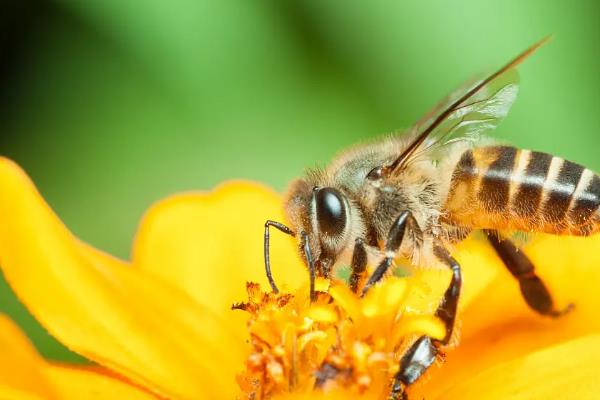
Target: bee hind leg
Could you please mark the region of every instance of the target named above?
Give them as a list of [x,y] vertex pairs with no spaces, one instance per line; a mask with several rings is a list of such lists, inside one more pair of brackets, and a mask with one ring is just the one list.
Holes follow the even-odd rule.
[[456,317],[458,302],[462,284],[462,276],[460,266],[450,255],[446,249],[437,245],[434,249],[434,253],[439,260],[450,268],[452,272],[452,276],[451,281],[437,309],[435,314],[444,324],[446,328],[446,332],[445,337],[441,340],[437,340],[426,336],[422,336],[416,340],[400,360],[400,368],[393,381],[390,393],[389,400],[406,400],[406,396],[405,389],[419,379],[429,368],[435,361],[440,352],[440,347],[448,344],[452,336]]
[[508,239],[502,239],[496,231],[486,230],[485,232],[490,243],[511,274],[518,280],[523,297],[530,308],[541,315],[553,317],[559,317],[567,313],[574,307],[571,303],[562,309],[557,309],[554,304],[551,294],[545,284],[535,272],[535,267],[529,258],[521,251],[517,247],[514,243]]

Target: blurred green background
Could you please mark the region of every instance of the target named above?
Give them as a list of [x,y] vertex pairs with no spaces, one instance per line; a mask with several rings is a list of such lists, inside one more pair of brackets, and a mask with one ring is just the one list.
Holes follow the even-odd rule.
[[[522,147],[551,152],[600,170],[600,4],[596,1],[561,2],[535,1],[418,1],[324,1],[172,0],[65,0],[47,1],[3,0],[0,5],[0,154],[13,158],[25,168],[62,219],[81,238],[118,256],[126,257],[138,221],[149,204],[176,191],[209,188],[228,178],[247,178],[265,182],[280,190],[306,166],[327,162],[334,153],[350,143],[406,127],[463,80],[497,67],[549,32],[555,39],[521,67],[522,83],[519,99],[497,135]],[[45,356],[58,359],[74,359],[65,349],[48,337],[12,296],[4,281],[0,283],[0,310],[11,314],[27,331]]]

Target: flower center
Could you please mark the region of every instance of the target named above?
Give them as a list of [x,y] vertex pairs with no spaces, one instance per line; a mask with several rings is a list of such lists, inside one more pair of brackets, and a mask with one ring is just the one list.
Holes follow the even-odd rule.
[[232,308],[247,311],[249,316],[247,325],[251,349],[245,365],[245,371],[238,376],[238,383],[243,394],[240,398],[256,400],[268,399],[278,394],[291,392],[330,391],[343,391],[347,393],[388,393],[394,376],[398,371],[400,358],[405,350],[422,334],[441,339],[445,333],[443,324],[433,316],[430,307],[415,307],[414,293],[418,292],[408,278],[390,277],[380,285],[373,288],[364,298],[360,298],[344,284],[319,282],[326,289],[318,294],[316,301],[311,303],[306,288],[292,294],[278,294],[262,292],[258,284],[247,283],[248,302],[234,304]]

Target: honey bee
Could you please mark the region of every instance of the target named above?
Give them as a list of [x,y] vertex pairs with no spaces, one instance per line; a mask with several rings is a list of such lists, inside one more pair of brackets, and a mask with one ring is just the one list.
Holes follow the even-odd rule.
[[[440,341],[424,336],[416,340],[401,358],[399,371],[391,385],[391,399],[405,398],[405,388],[420,378],[436,359],[441,347],[447,344],[452,336],[461,286],[461,268],[448,250],[474,230],[483,230],[495,251],[519,283],[524,299],[533,310],[544,316],[557,317],[568,311],[570,306],[557,309],[546,286],[536,274],[533,264],[510,239],[504,238],[497,231],[519,231],[584,236],[600,231],[600,176],[580,165],[549,154],[496,144],[482,134],[492,130],[505,118],[518,93],[518,75],[515,67],[545,43],[546,38],[532,46],[493,74],[449,96],[404,135],[390,137],[343,151],[327,168],[309,170],[304,177],[292,182],[285,201],[285,210],[291,227],[270,220],[265,223],[265,269],[273,291],[278,291],[271,273],[269,257],[269,228],[273,227],[298,238],[301,255],[310,272],[311,298],[315,296],[314,281],[316,276],[330,278],[338,265],[351,265],[350,285],[353,291],[363,294],[384,277],[398,256],[406,257],[419,267],[441,262],[451,270],[452,277],[435,313],[446,326],[446,337]],[[367,264],[375,267],[367,277]]]

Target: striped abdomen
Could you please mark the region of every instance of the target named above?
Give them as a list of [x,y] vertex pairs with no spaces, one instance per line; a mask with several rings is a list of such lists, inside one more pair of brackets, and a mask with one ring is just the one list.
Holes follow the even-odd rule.
[[557,234],[587,235],[600,230],[600,215],[598,210],[600,203],[600,177],[592,171],[572,162],[548,154],[502,146],[489,146],[465,151],[455,168],[449,193],[445,206],[445,217],[448,223],[475,228],[502,229],[543,232]]

